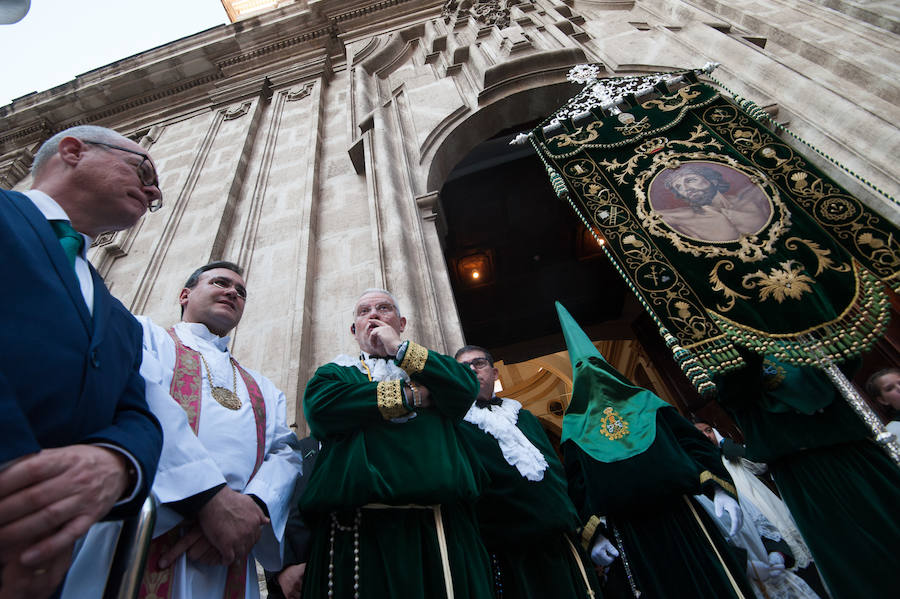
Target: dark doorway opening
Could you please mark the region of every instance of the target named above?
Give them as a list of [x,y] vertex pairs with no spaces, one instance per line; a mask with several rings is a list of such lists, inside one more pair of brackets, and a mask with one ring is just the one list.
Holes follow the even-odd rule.
[[501,133],[477,146],[454,168],[440,193],[440,209],[445,226],[445,255],[466,340],[493,350],[505,361],[520,361],[565,349],[553,301],[560,300],[589,333],[607,338],[633,337],[629,324],[639,312],[639,307],[589,231],[581,224],[569,206],[555,196],[542,164],[530,146],[509,146],[515,134],[535,124],[526,124]]

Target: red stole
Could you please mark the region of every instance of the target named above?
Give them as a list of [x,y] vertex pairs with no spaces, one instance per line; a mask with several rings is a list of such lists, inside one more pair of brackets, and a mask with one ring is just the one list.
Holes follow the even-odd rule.
[[[193,432],[198,434],[201,406],[202,372],[199,352],[184,345],[175,333],[173,328],[168,328],[168,332],[175,342],[175,363],[170,392],[171,396],[184,409]],[[169,599],[172,595],[172,578],[174,563],[165,569],[158,568],[159,558],[175,544],[181,535],[181,527],[176,527],[151,541],[147,563],[139,594],[139,599]],[[265,451],[266,410],[263,396],[255,380],[232,358],[233,362],[246,385],[255,419],[257,436],[257,451],[255,464],[250,480],[254,477],[264,459]],[[224,599],[239,599],[244,596],[246,583],[247,557],[228,565]]]

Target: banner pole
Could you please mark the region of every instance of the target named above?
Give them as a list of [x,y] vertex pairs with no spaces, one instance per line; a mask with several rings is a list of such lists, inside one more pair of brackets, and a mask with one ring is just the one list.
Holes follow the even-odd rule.
[[815,345],[818,356],[816,367],[822,370],[844,399],[871,431],[876,444],[880,446],[899,467],[900,465],[900,444],[893,433],[888,432],[878,416],[869,406],[861,396],[848,378],[814,341],[810,339]]

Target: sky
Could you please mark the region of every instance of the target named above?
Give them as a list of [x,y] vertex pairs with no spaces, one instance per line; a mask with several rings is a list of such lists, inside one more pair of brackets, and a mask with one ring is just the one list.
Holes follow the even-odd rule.
[[0,54],[3,58],[0,74],[0,106],[5,106],[14,99],[35,91],[43,91],[69,81],[79,75],[121,59],[228,22],[227,15],[220,0],[31,0],[31,9],[19,23],[0,25]]

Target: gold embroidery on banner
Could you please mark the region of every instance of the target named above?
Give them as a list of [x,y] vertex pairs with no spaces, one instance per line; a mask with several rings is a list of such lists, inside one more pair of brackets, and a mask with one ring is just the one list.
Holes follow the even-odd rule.
[[734,263],[728,260],[719,260],[710,272],[709,280],[712,290],[721,292],[726,296],[727,304],[717,304],[716,309],[723,312],[730,311],[734,306],[737,299],[750,300],[750,296],[743,295],[726,286],[720,279],[718,271],[720,267],[730,271],[735,269]]
[[787,298],[799,300],[804,293],[811,293],[815,280],[803,272],[804,268],[798,261],[790,259],[782,262],[765,272],[761,270],[745,275],[742,279],[742,286],[747,289],[757,289],[759,293],[758,302],[763,302],[770,298],[781,304]]
[[661,98],[648,101],[641,104],[641,107],[647,109],[652,108],[656,108],[664,112],[669,112],[680,108],[690,101],[701,95],[700,90],[694,90],[690,87],[686,87],[678,90],[675,96],[665,96]]
[[580,541],[583,548],[587,551],[589,548],[590,542],[593,538],[597,529],[600,524],[600,520],[598,516],[592,515],[588,520],[581,532]]
[[635,275],[634,281],[642,295],[659,311],[666,314],[678,327],[677,336],[682,342],[702,339],[709,336],[712,330],[712,324],[698,302],[689,302],[684,299],[694,296],[680,274],[674,269],[651,241],[632,225],[634,218],[624,201],[608,187],[601,187],[598,172],[590,165],[584,170],[590,173],[583,179],[588,191],[585,197],[586,205],[595,224],[602,229],[607,242],[616,246],[626,265]]
[[[609,160],[601,160],[597,163],[607,168],[614,173],[614,177],[618,183],[624,184],[628,176],[633,176],[638,162],[655,153],[674,145],[697,148],[706,147],[713,147],[722,148],[721,144],[714,140],[705,139],[701,142],[693,141],[704,137],[702,128],[698,125],[691,134],[690,140],[677,140],[671,141],[665,137],[658,137],[650,138],[635,147],[633,156],[623,163],[615,159]],[[625,168],[620,172],[615,171]]]
[[601,419],[601,433],[611,440],[619,440],[629,434],[629,425],[627,421],[621,418],[619,414],[611,407],[606,407],[603,411],[604,415]]
[[[799,338],[817,339],[816,351],[837,362],[861,354],[869,349],[885,331],[890,320],[889,300],[882,284],[874,275],[854,261],[852,265],[855,286],[853,296],[846,308],[835,318],[811,327],[784,333],[771,333],[738,323],[712,310],[706,310],[717,328],[725,333],[728,338],[741,340],[743,346],[757,353],[769,355],[782,362],[797,365],[811,365],[816,362],[806,354],[809,350],[805,341],[801,347],[807,351],[797,351],[794,345]],[[864,310],[868,317],[860,318],[860,310]]]
[[[895,290],[900,289],[900,241],[890,230],[890,223],[878,214],[866,210],[858,199],[809,170],[809,163],[780,140],[760,129],[734,106],[713,106],[701,112],[701,119],[756,165],[760,167],[770,179],[790,190],[794,201],[834,238],[848,242],[866,262],[866,267],[870,269],[881,279],[890,282]],[[747,135],[747,130],[755,130],[755,135]]]
[[699,479],[701,485],[710,480],[716,483],[728,493],[734,497],[738,496],[736,489],[732,484],[708,471],[704,470],[700,475]]
[[850,272],[850,266],[842,263],[835,266],[833,261],[830,256],[831,251],[823,249],[816,243],[810,240],[803,239],[796,237],[791,237],[785,240],[785,247],[790,250],[797,250],[797,243],[802,243],[814,254],[817,260],[817,269],[815,275],[818,276],[823,270],[827,269],[845,273]]
[[377,382],[377,407],[385,420],[389,420],[403,416],[409,413],[403,405],[402,396],[402,381],[398,380],[391,380]]
[[603,125],[603,121],[597,120],[587,125],[585,128],[579,128],[570,134],[562,133],[547,139],[548,142],[553,141],[557,146],[562,147],[586,144],[598,138],[600,134],[599,130]]
[[411,376],[420,372],[424,369],[428,355],[428,350],[422,346],[410,341],[402,361],[399,366],[409,375]]
[[[634,274],[635,289],[657,313],[669,319],[670,329],[681,345],[697,353],[704,367],[717,371],[741,367],[744,361],[730,349],[733,345],[720,333],[701,302],[678,270],[674,268],[652,239],[642,230],[632,209],[615,190],[610,173],[602,169],[587,155],[557,164],[558,168],[584,200],[585,216],[600,231],[611,250],[620,258],[626,271]],[[653,149],[669,142],[664,138],[658,138],[642,146],[649,154]],[[732,355],[722,358],[722,351],[730,351]],[[703,350],[698,349],[698,343],[704,343]]]
[[632,122],[624,125],[621,127],[614,127],[616,131],[620,132],[623,135],[628,137],[640,134],[648,130],[651,126],[648,117],[646,116],[639,121]]
[[[744,275],[741,281],[743,288],[750,290],[758,290],[757,302],[762,302],[771,298],[780,304],[786,299],[800,300],[803,294],[812,292],[811,286],[815,284],[815,279],[803,272],[806,267],[796,260],[786,260],[766,271],[760,270]],[[802,243],[815,257],[817,263],[815,276],[820,275],[826,269],[844,273],[850,272],[850,266],[843,263],[835,264],[831,257],[831,250],[824,249],[813,241],[795,237],[791,237],[785,240],[785,247],[790,250],[797,250]],[[751,296],[745,295],[729,287],[721,279],[719,269],[730,271],[735,269],[734,263],[728,260],[719,260],[710,272],[709,279],[712,290],[722,293],[726,299],[726,303],[714,306],[719,312],[728,312],[733,308],[737,299],[752,300]]]

